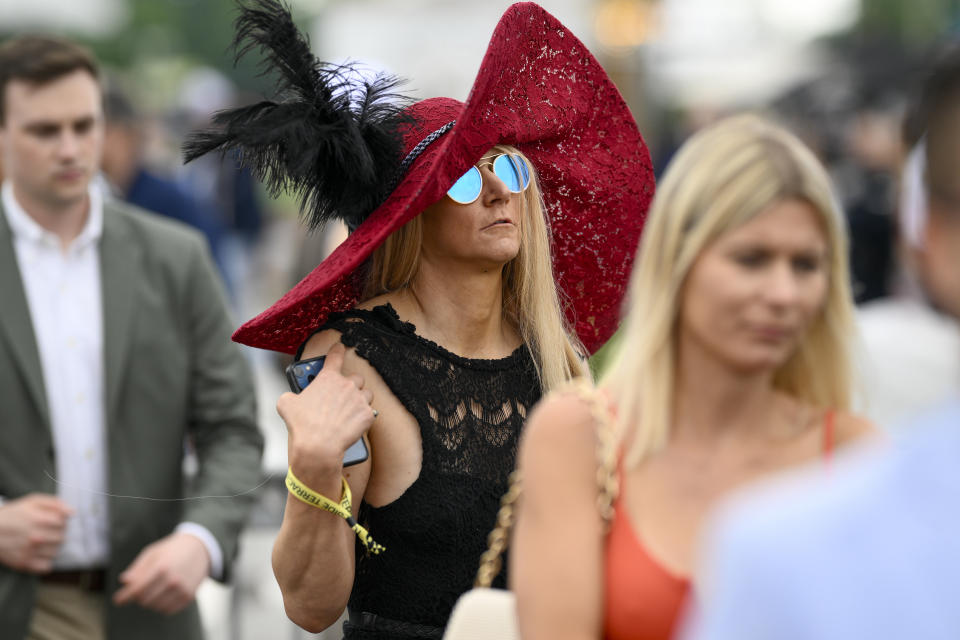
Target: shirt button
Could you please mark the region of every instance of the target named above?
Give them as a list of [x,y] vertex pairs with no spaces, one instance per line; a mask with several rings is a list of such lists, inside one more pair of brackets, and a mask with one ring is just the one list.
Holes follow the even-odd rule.
[[72,349],[76,347],[77,345],[77,341],[76,337],[72,336],[70,336],[67,341],[67,346]]
[[94,453],[92,449],[87,449],[84,455],[87,460],[92,460],[94,456]]
[[79,404],[83,404],[85,400],[85,398],[84,394],[80,393],[78,393],[75,398],[76,403]]

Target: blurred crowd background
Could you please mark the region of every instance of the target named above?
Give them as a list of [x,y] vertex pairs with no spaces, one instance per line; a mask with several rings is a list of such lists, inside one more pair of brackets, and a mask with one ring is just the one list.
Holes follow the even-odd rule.
[[[909,257],[911,249],[903,219],[912,205],[901,176],[905,158],[920,136],[911,126],[909,106],[933,48],[958,35],[960,0],[547,0],[540,3],[587,44],[618,86],[640,125],[658,174],[690,133],[719,117],[743,110],[759,110],[787,124],[815,150],[831,173],[851,233],[853,285],[862,318],[862,411],[884,427],[960,383],[957,330],[920,299]],[[150,210],[182,219],[204,231],[230,291],[237,324],[264,309],[317,264],[346,234],[341,228],[308,235],[299,224],[295,200],[271,196],[231,157],[182,164],[179,147],[185,133],[206,124],[213,111],[260,99],[273,83],[259,74],[255,53],[234,64],[231,46],[235,0],[0,0],[0,39],[27,32],[57,32],[90,46],[108,71],[107,115],[109,125],[102,179],[119,196]],[[290,0],[295,13],[319,57],[331,61],[351,60],[410,79],[405,89],[416,98],[443,95],[465,99],[492,30],[508,1],[422,0]],[[283,512],[286,433],[273,407],[284,386],[281,356],[248,350],[257,372],[262,427],[267,438],[264,469],[270,477],[244,544],[235,586],[205,585],[199,597],[210,638],[308,637],[286,620],[269,564],[270,548]],[[592,361],[600,368],[615,340]]]

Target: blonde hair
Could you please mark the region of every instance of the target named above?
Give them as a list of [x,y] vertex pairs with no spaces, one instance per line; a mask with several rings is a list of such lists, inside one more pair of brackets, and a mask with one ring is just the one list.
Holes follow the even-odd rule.
[[794,135],[758,117],[749,115],[728,118],[694,135],[679,151],[659,185],[644,231],[628,294],[629,308],[623,327],[623,343],[600,385],[608,389],[618,406],[617,419],[620,437],[628,443],[627,464],[633,466],[667,442],[672,422],[676,375],[675,351],[681,291],[690,268],[701,252],[717,237],[742,225],[778,201],[794,199],[809,203],[818,215],[828,242],[828,292],[823,309],[811,325],[796,352],[774,373],[773,387],[815,406],[849,409],[852,382],[848,339],[853,331],[853,304],[850,290],[846,231],[826,174],[818,160]]
[[[531,182],[521,199],[521,243],[518,255],[504,266],[502,274],[503,290],[503,312],[519,333],[530,352],[544,393],[575,377],[587,374],[587,368],[582,356],[585,351],[576,336],[567,326],[552,271],[550,231],[546,220],[545,209],[533,164],[515,148],[498,144],[495,148],[500,153],[515,153],[524,158],[531,172]],[[365,299],[408,286],[419,272],[423,229],[422,218],[418,216],[389,236],[375,251],[366,283]]]

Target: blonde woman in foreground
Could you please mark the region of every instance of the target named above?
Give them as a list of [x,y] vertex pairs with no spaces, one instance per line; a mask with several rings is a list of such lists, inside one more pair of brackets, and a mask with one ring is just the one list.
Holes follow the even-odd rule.
[[511,558],[511,580],[517,595],[521,631],[524,639],[669,639],[688,596],[697,537],[709,509],[732,489],[789,467],[830,458],[832,450],[875,430],[871,423],[849,414],[851,377],[848,353],[853,310],[848,281],[846,237],[826,174],[811,152],[790,133],[757,117],[739,115],[699,132],[681,149],[658,188],[632,276],[622,349],[598,387],[611,406],[619,447],[619,489],[611,525],[606,530],[597,507],[596,425],[585,402],[572,393],[552,394],[531,416],[519,451],[523,488]]

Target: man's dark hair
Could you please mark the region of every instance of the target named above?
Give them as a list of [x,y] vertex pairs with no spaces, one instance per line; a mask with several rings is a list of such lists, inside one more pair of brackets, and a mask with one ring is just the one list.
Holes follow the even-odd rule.
[[929,72],[924,79],[918,107],[918,113],[920,121],[928,126],[933,119],[937,117],[942,109],[951,108],[960,96],[960,42],[950,42],[939,49],[934,59]]
[[957,147],[960,137],[960,42],[953,41],[940,46],[923,81],[915,116],[915,127],[926,136],[926,185],[930,196],[936,195],[942,202],[952,202],[951,207],[937,207],[937,211],[957,211],[960,207],[960,179],[956,178]]
[[126,93],[109,81],[103,95],[104,111],[105,118],[108,124],[119,125],[129,127],[136,127],[140,120],[140,116],[136,108],[131,100]]
[[922,63],[923,71],[918,74],[911,86],[911,98],[908,103],[901,131],[901,139],[906,148],[913,148],[927,132],[932,117],[960,95],[960,42],[949,41],[937,45],[926,57]]
[[7,85],[13,80],[19,80],[32,85],[42,85],[79,70],[85,70],[99,81],[99,67],[92,53],[85,48],[69,41],[54,37],[30,35],[15,38],[0,45],[0,125],[5,121],[5,102]]

